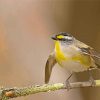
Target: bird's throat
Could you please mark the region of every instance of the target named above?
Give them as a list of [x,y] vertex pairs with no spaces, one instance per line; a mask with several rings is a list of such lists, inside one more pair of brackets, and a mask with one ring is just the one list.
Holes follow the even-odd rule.
[[59,41],[55,41],[55,47],[56,59],[59,61],[66,60],[66,58],[61,48],[61,43]]

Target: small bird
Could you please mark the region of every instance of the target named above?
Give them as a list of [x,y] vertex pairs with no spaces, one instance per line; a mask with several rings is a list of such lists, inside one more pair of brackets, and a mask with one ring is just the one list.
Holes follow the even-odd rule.
[[[91,47],[82,42],[81,42],[74,37],[70,34],[65,32],[60,32],[62,33],[54,34],[52,37],[52,38],[55,42],[55,47],[54,51],[50,54],[47,60],[45,68],[45,83],[47,84],[49,81],[51,75],[52,69],[57,62],[62,68],[63,68],[70,72],[72,74],[68,77],[67,81],[68,81],[70,77],[71,77],[73,73],[78,72],[88,71],[92,69],[95,69],[100,68],[100,54],[97,52]],[[91,75],[90,73],[90,80],[94,80],[93,79]]]

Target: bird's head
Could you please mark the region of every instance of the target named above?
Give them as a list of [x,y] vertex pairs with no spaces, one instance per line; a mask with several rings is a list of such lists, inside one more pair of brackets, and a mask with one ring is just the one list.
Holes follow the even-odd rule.
[[70,34],[65,32],[60,32],[62,33],[54,34],[51,38],[54,40],[64,42],[68,43],[72,43],[74,41],[74,37]]

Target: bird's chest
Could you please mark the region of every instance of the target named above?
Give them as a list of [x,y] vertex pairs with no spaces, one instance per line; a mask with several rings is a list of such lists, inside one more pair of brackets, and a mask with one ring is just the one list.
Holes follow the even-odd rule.
[[91,66],[91,58],[90,57],[85,55],[81,55],[80,50],[79,52],[78,48],[76,48],[73,46],[65,47],[61,47],[61,45],[56,46],[58,45],[56,45],[55,50],[55,56],[58,63],[60,65],[64,68],[65,68],[70,71],[78,72],[86,70]]
[[78,50],[75,50],[77,49],[72,46],[70,46],[66,45],[68,46],[63,46],[58,42],[56,42],[55,49],[55,55],[58,62],[64,61],[68,61],[70,59],[71,61],[70,57],[71,58],[78,53]]

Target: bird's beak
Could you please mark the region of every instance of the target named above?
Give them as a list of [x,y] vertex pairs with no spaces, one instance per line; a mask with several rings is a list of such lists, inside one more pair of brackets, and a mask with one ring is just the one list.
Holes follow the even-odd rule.
[[54,40],[57,40],[57,38],[54,34],[51,38]]

